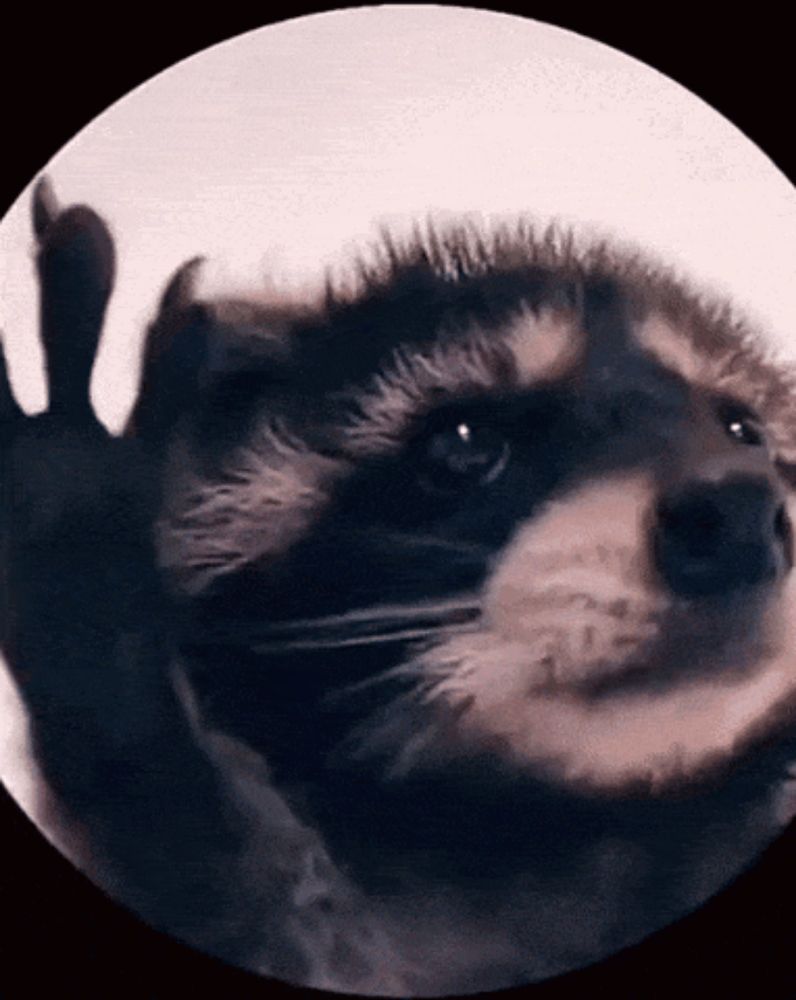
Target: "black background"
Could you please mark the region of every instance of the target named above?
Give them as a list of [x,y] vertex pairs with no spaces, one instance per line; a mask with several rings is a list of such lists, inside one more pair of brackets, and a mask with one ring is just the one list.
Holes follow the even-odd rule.
[[[112,905],[50,847],[0,788],[0,996],[126,997],[149,998],[183,997],[202,992],[227,998],[302,994],[223,967],[149,931],[121,909]],[[154,74],[212,44],[276,19],[276,12],[238,16],[228,3],[218,10],[190,11],[189,7],[152,9],[116,4],[88,15],[86,7],[59,8],[56,13],[17,1],[17,7],[3,16],[0,67],[3,84],[0,207],[3,212],[62,145],[112,102]],[[796,997],[796,830],[791,830],[765,855],[758,867],[697,914],[605,964],[523,992],[532,997],[669,998],[683,991],[710,997]],[[737,125],[793,179],[796,166],[794,134],[792,30],[782,19],[750,20],[748,12],[721,14],[695,22],[696,5],[676,12],[667,5],[642,4],[633,15],[571,14],[539,5],[516,11],[599,39],[659,69],[699,95]],[[279,13],[283,18],[322,9],[294,6]]]

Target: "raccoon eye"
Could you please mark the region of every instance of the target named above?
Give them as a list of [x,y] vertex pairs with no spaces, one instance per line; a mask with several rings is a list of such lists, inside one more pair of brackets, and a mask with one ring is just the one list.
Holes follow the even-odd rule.
[[420,480],[422,485],[433,492],[454,492],[469,487],[486,485],[495,481],[505,469],[509,455],[509,445],[505,438],[492,428],[462,421],[432,435],[425,441]]
[[740,404],[730,401],[720,401],[717,410],[719,419],[727,434],[732,438],[742,444],[753,446],[762,446],[765,442],[765,435],[762,423],[756,415]]

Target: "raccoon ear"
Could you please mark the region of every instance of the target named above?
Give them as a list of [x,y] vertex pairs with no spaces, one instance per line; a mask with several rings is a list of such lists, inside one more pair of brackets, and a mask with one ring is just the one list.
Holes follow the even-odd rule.
[[[176,316],[188,309],[196,300],[196,287],[198,276],[205,259],[200,255],[190,259],[180,266],[169,281],[161,297],[158,312],[158,319],[163,320]],[[157,336],[153,324],[153,337]]]
[[196,300],[196,283],[204,258],[195,257],[182,264],[169,281],[161,296],[157,314],[147,331],[138,396],[127,427],[127,432],[151,444],[157,444],[165,440],[179,416],[191,403],[199,389],[207,367],[212,343],[217,332],[211,310],[203,303]]
[[139,392],[127,431],[157,449],[165,445],[183,415],[211,409],[215,419],[223,420],[218,407],[228,404],[234,408],[241,395],[266,392],[276,384],[292,357],[289,333],[294,316],[289,309],[265,306],[243,299],[213,299],[204,301],[196,297],[197,280],[204,258],[196,257],[183,264],[169,281],[160,299],[159,310],[147,333]]
[[115,254],[113,241],[105,222],[91,209],[83,204],[60,210],[49,181],[43,178],[35,187],[32,210],[32,225],[38,244],[37,264],[40,288],[40,335],[45,354],[49,395],[49,412],[72,423],[97,424],[90,402],[90,379],[101,335],[107,304],[113,288],[115,272]]

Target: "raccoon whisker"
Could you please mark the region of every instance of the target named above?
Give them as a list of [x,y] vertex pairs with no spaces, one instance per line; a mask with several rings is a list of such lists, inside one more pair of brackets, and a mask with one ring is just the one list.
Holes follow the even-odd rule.
[[442,538],[436,535],[398,531],[387,531],[380,529],[374,536],[379,544],[384,547],[396,545],[442,551],[459,554],[463,556],[470,556],[483,560],[489,559],[491,553],[489,547],[480,543]]
[[402,604],[387,604],[356,608],[343,613],[303,619],[286,619],[265,624],[243,621],[221,628],[214,624],[206,625],[197,631],[195,626],[190,638],[190,645],[225,645],[242,646],[252,649],[263,649],[307,641],[326,647],[339,639],[350,639],[386,633],[390,629],[430,629],[469,624],[481,617],[479,600],[469,594],[441,600]]
[[[435,684],[428,685],[419,674],[416,682],[412,687],[391,699],[348,736],[347,742],[351,756],[355,758],[364,758],[392,748],[392,761],[387,767],[384,776],[387,780],[405,778],[414,768],[420,756],[440,737],[437,727],[416,714],[418,706],[426,701]],[[454,720],[466,712],[472,703],[471,699],[463,698],[454,706],[450,718]],[[391,674],[401,672],[399,668],[385,673]]]
[[480,604],[476,598],[470,595],[438,601],[428,601],[409,604],[387,604],[358,608],[339,614],[303,619],[292,619],[269,624],[266,635],[276,635],[298,631],[315,631],[327,628],[344,628],[352,626],[369,627],[380,627],[393,622],[415,622],[426,619],[449,616],[453,621],[462,616],[470,619],[480,613]]
[[[411,687],[389,703],[394,706],[398,702],[404,703],[421,701],[429,697],[433,697],[434,690],[440,685],[441,678],[428,676],[419,657],[413,656],[412,658],[381,671],[362,680],[345,685],[332,690],[324,698],[324,703],[334,704],[388,683],[401,679],[411,681]],[[463,627],[454,629],[430,630],[435,639],[456,633],[472,631]]]
[[[435,626],[410,629],[362,635],[352,635],[314,639],[297,639],[280,642],[262,643],[251,647],[253,651],[259,654],[305,650],[329,650],[348,647],[383,644],[409,641],[439,634],[441,629]],[[445,628],[446,633],[464,631],[468,628],[464,626]]]

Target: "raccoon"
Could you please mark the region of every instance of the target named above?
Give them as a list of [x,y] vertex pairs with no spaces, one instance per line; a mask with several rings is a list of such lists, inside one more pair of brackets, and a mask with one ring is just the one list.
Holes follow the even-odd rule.
[[407,240],[389,236],[313,302],[203,298],[195,291],[202,259],[191,260],[170,280],[146,337],[139,391],[125,434],[115,439],[99,424],[89,400],[89,380],[115,273],[113,240],[104,221],[85,205],[61,210],[46,182],[39,182],[32,204],[50,404],[42,415],[24,415],[2,370],[2,645],[25,705],[59,843],[104,889],[156,927],[231,963],[304,986],[382,995],[467,993],[532,982],[581,966],[639,940],[702,903],[744,868],[788,821],[796,675],[791,636],[796,610],[792,531],[796,458],[794,373],[768,356],[760,336],[726,304],[712,301],[642,254],[533,225],[418,227]]

